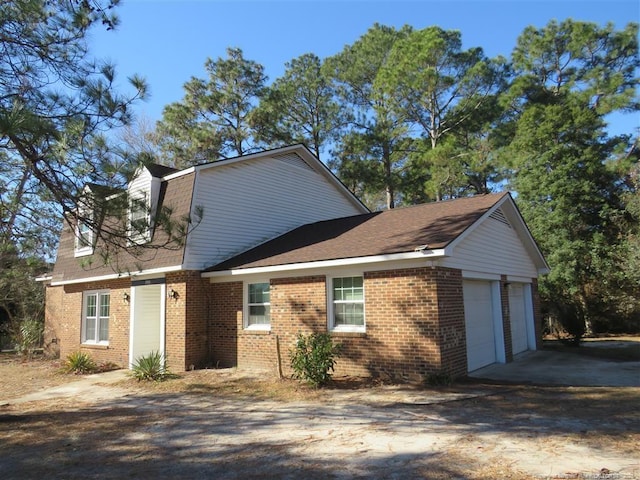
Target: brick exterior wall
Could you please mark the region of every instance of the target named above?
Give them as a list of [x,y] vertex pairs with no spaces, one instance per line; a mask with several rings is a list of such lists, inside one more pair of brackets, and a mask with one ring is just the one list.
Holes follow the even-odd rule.
[[237,365],[238,353],[238,333],[242,330],[243,286],[242,282],[223,283],[211,284],[212,309],[209,321],[210,343],[210,358],[214,367],[231,367]]
[[[129,304],[124,301],[123,293],[130,293],[130,279],[119,279],[109,281],[74,284],[62,286],[47,286],[46,293],[45,324],[44,341],[46,353],[58,356],[63,359],[71,353],[79,351],[88,353],[98,363],[111,362],[122,367],[127,367],[129,358],[129,334],[130,312]],[[83,292],[92,290],[110,290],[109,346],[98,345],[81,345],[81,335]]]
[[[376,376],[420,380],[430,373],[444,371],[455,376],[466,374],[466,345],[464,327],[464,309],[462,299],[462,277],[458,270],[439,268],[417,268],[366,273],[364,277],[365,299],[366,333],[332,333],[335,342],[342,344],[342,353],[336,365],[335,375]],[[324,275],[271,280],[271,331],[243,330],[243,285],[239,282],[212,284],[213,309],[210,328],[213,362],[223,366],[268,370],[276,374],[290,375],[289,352],[294,345],[298,333],[327,332],[327,281]]]
[[166,326],[165,349],[168,367],[175,371],[182,371],[207,366],[209,362],[208,329],[210,287],[208,281],[202,279],[199,271],[180,271],[180,272],[166,274],[166,292],[172,290],[177,293],[176,298],[166,298]]
[[435,269],[434,274],[438,290],[439,328],[439,342],[441,353],[441,369],[453,377],[464,376],[467,372],[467,361],[466,332],[463,295],[463,281],[461,271],[452,269]]
[[[166,289],[177,291],[178,297],[166,299],[166,349],[170,369],[176,371],[207,366],[261,369],[286,376],[290,376],[289,355],[298,333],[327,332],[327,281],[324,275],[278,279],[271,279],[271,331],[251,331],[243,328],[243,282],[211,283],[194,270],[166,274]],[[426,267],[373,272],[364,274],[366,333],[331,333],[335,341],[344,347],[336,367],[335,375],[378,376],[414,380],[420,380],[431,373],[443,371],[455,377],[466,375],[466,343],[461,271],[437,267]],[[124,293],[130,294],[130,278],[107,281],[47,287],[44,340],[46,353],[64,358],[74,351],[86,351],[98,362],[111,362],[126,368],[129,358],[130,305],[122,298]],[[84,291],[110,289],[111,305],[108,346],[81,346],[82,295]],[[503,276],[500,288],[507,362],[512,360],[508,292]],[[534,278],[532,285],[533,306],[537,348],[541,348],[541,317],[537,282]]]

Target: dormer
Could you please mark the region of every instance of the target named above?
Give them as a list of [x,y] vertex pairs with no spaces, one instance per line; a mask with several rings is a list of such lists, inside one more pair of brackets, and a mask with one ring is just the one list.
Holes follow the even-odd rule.
[[74,232],[75,239],[74,244],[74,257],[81,257],[93,254],[97,235],[95,230],[100,225],[104,212],[105,202],[118,195],[122,192],[113,188],[95,184],[87,184],[84,188],[77,207],[77,213]]
[[133,179],[128,186],[128,204],[127,227],[128,233],[131,243],[142,244],[149,242],[153,236],[153,232],[162,182],[162,178],[166,175],[176,172],[177,170],[160,165],[151,164],[149,165],[141,165],[136,171]]

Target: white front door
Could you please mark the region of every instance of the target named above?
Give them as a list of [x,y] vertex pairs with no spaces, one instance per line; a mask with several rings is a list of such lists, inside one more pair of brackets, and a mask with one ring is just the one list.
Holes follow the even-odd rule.
[[138,358],[148,355],[153,352],[164,354],[164,336],[165,284],[149,284],[132,286],[131,291],[130,342],[130,367],[134,364]]

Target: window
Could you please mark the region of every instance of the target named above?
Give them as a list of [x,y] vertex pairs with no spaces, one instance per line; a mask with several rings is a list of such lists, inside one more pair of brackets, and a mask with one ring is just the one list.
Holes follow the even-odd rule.
[[332,299],[330,307],[332,311],[330,328],[335,330],[352,331],[364,331],[365,327],[364,308],[364,285],[362,276],[355,276],[351,277],[341,277],[332,279]]
[[106,289],[105,291],[89,292],[85,292],[83,296],[82,338],[82,343],[95,344],[108,344],[109,336],[110,297],[110,292]]
[[85,220],[78,218],[77,222],[75,240],[75,255],[78,256],[87,255],[93,253],[93,231],[90,225],[89,226],[90,219]]
[[247,285],[247,319],[245,323],[245,328],[268,329],[270,326],[270,285],[267,281],[263,283],[253,283]]
[[146,192],[139,192],[136,197],[132,198],[130,201],[130,210],[129,214],[130,228],[130,235],[133,241],[149,241],[150,211]]

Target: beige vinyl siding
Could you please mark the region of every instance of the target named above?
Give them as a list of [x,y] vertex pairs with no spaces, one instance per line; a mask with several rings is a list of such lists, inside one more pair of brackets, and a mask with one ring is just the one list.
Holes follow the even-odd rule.
[[494,274],[504,274],[530,278],[534,278],[538,276],[537,270],[531,258],[519,238],[515,230],[503,222],[492,218],[487,218],[476,227],[468,236],[461,240],[459,244],[454,247],[453,256],[445,259],[441,262],[442,266],[470,271]]
[[150,193],[151,187],[152,176],[147,170],[143,168],[139,172],[137,176],[131,181],[128,187],[129,195],[134,196],[140,192],[145,192]]
[[215,264],[303,224],[339,217],[364,213],[345,194],[312,167],[304,162],[292,162],[288,159],[262,158],[257,161],[247,161],[199,171],[196,180],[192,209],[200,205],[204,207],[202,222],[189,236],[185,257],[184,269],[202,269]]

